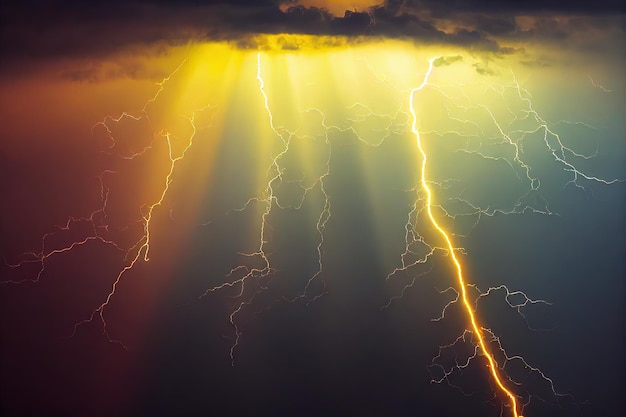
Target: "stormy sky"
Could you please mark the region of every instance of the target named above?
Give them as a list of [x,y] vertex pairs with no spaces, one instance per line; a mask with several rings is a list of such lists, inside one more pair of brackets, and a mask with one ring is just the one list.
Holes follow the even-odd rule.
[[[113,1],[109,2],[29,1],[2,5],[2,53],[9,58],[33,58],[107,54],[132,45],[169,44],[213,40],[242,40],[252,34],[273,33],[301,33],[305,34],[408,38],[424,43],[449,44],[496,52],[505,44],[521,42],[566,42],[585,38],[596,47],[602,44],[606,47],[619,40],[624,29],[623,6],[620,1],[606,0],[593,2],[579,1],[535,1],[513,2],[487,1],[393,1],[384,2],[366,1],[337,2],[313,1],[292,2],[278,1],[184,1],[180,2],[154,1]],[[3,66],[10,65],[10,60],[4,59]]]
[[[0,414],[8,416],[392,416],[509,416],[506,399],[486,376],[484,357],[469,361],[475,346],[459,303],[444,308],[455,296],[453,270],[446,250],[431,247],[434,232],[426,216],[409,96],[414,93],[415,121],[429,155],[428,180],[434,190],[435,214],[445,220],[471,284],[477,313],[495,337],[489,341],[524,406],[524,417],[594,417],[619,414],[625,385],[624,344],[626,167],[624,58],[626,15],[621,1],[370,0],[104,1],[3,1],[0,12],[0,258]],[[430,81],[414,91],[422,82],[433,59]],[[243,286],[238,280],[245,271],[253,271]]]

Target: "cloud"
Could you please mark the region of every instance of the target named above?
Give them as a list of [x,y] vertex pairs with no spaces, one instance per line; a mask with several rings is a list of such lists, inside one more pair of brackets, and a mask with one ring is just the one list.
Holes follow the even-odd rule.
[[281,10],[286,10],[287,8],[300,5],[308,8],[313,7],[326,10],[332,14],[339,17],[343,16],[347,10],[354,12],[355,10],[360,12],[365,11],[375,6],[380,6],[386,3],[382,0],[285,0],[281,2]]
[[436,59],[433,63],[434,67],[448,66],[456,62],[462,61],[463,57],[459,55],[455,55],[457,56],[443,56]]
[[408,0],[402,2],[411,8],[431,10],[443,15],[453,12],[487,12],[493,14],[507,13],[511,14],[534,14],[542,12],[554,12],[558,14],[583,14],[587,15],[624,13],[624,6],[622,0],[599,0],[595,1],[581,0],[526,0],[522,1],[500,0],[454,0],[445,2],[438,0]]
[[[579,33],[594,33],[586,42],[601,42],[601,34],[610,32],[613,38],[624,39],[624,23],[621,2],[610,0],[589,2],[552,0],[516,2],[489,0],[457,0],[450,2],[430,0],[354,0],[360,7],[340,13],[335,8],[332,12],[321,6],[329,2],[318,0],[287,1],[283,0],[184,0],[176,1],[154,0],[116,0],[87,2],[75,0],[25,0],[21,2],[5,2],[1,7],[3,21],[0,27],[0,66],[4,67],[40,59],[102,56],[138,46],[178,45],[193,41],[229,41],[241,46],[255,47],[254,35],[287,33],[338,36],[356,39],[385,37],[408,39],[427,44],[455,45],[472,50],[497,54],[510,53],[510,43],[532,41],[564,42],[573,37],[586,38]],[[298,46],[285,45],[285,49]]]

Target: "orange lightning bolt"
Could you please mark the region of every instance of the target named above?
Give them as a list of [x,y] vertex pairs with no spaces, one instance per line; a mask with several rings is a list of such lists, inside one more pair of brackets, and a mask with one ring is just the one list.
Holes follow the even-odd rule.
[[502,393],[509,398],[512,411],[514,417],[524,417],[518,413],[517,398],[504,384],[499,374],[498,367],[493,355],[485,342],[479,321],[468,299],[466,288],[468,285],[464,276],[461,263],[456,255],[454,246],[448,233],[437,221],[432,211],[432,192],[429,186],[426,178],[427,156],[422,145],[421,137],[417,128],[417,116],[414,107],[414,98],[415,94],[426,86],[434,65],[436,57],[429,60],[429,66],[422,83],[411,90],[409,99],[412,118],[412,123],[411,130],[416,139],[416,143],[422,157],[421,174],[421,186],[426,194],[426,207],[429,218],[432,224],[445,240],[447,249],[455,266],[457,278],[464,309],[471,325],[472,332],[476,335],[481,352],[487,358],[491,375],[494,381]]

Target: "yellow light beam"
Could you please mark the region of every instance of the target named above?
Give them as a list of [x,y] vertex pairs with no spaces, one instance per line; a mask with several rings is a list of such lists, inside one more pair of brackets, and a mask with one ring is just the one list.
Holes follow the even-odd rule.
[[499,369],[493,355],[485,342],[479,322],[468,299],[466,288],[467,286],[466,280],[463,274],[462,266],[456,255],[454,246],[448,233],[437,221],[432,211],[432,192],[426,179],[427,155],[422,145],[421,137],[417,128],[417,116],[414,107],[414,98],[415,94],[426,86],[434,66],[434,62],[437,57],[429,59],[429,66],[427,71],[421,84],[410,91],[409,102],[410,110],[412,117],[412,123],[411,130],[416,139],[416,143],[422,157],[421,174],[421,186],[426,194],[426,207],[429,218],[432,224],[445,240],[447,249],[455,266],[458,283],[464,308],[471,325],[472,332],[476,335],[481,352],[487,358],[491,375],[494,381],[502,393],[509,398],[513,417],[524,417],[518,413],[517,398],[504,384],[499,374]]

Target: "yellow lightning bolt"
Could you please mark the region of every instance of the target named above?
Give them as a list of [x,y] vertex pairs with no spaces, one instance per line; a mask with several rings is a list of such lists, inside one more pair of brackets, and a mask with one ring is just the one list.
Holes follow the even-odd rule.
[[426,173],[427,163],[427,155],[423,147],[421,137],[417,125],[417,115],[414,106],[415,94],[428,85],[428,81],[433,69],[435,58],[429,59],[429,66],[422,83],[417,87],[413,88],[410,92],[409,102],[412,119],[411,131],[415,136],[417,146],[422,157],[421,172],[421,186],[426,194],[426,209],[430,220],[432,224],[446,242],[446,246],[456,270],[457,278],[464,309],[471,325],[472,333],[476,335],[481,352],[487,358],[491,375],[494,381],[502,393],[508,397],[513,417],[524,417],[518,413],[518,401],[516,396],[506,387],[501,378],[497,364],[491,352],[484,339],[479,321],[469,300],[466,289],[468,285],[463,274],[463,270],[448,232],[437,222],[432,210],[432,192],[428,184]]

